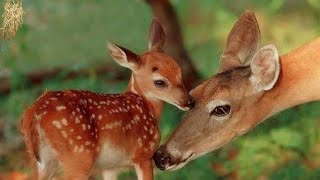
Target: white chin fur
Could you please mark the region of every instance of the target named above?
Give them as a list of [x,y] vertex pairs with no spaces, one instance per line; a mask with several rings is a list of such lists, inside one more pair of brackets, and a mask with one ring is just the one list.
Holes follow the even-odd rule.
[[184,161],[186,162],[183,162],[179,164],[173,165],[167,168],[167,170],[172,171],[178,170],[185,166],[188,162],[189,161]]
[[190,109],[189,107],[184,107],[180,106],[176,103],[172,103],[172,105],[173,105],[180,109],[181,110],[186,111]]
[[192,160],[193,160],[194,156],[194,154],[191,155],[186,159],[182,162],[178,164],[176,164],[166,167],[166,170],[173,171],[178,170],[185,166],[187,164]]

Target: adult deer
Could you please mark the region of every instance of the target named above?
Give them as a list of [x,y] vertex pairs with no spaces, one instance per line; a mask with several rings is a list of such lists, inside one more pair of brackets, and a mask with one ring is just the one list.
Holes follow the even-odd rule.
[[35,171],[38,179],[50,179],[55,175],[58,165],[62,166],[66,179],[87,179],[94,167],[105,169],[110,169],[129,166],[135,167],[139,179],[149,180],[153,179],[152,156],[158,146],[160,138],[158,127],[158,121],[164,101],[172,104],[184,110],[192,106],[193,100],[186,90],[182,82],[181,71],[174,59],[162,53],[165,39],[164,31],[158,21],[154,20],[151,26],[149,46],[149,51],[140,56],[122,47],[112,44],[107,44],[111,55],[117,63],[132,70],[131,78],[126,92],[122,94],[104,94],[78,90],[54,91],[46,92],[30,107],[24,113],[22,119],[22,129],[27,146],[35,165]]
[[320,58],[319,54],[320,50],[320,38],[314,41],[285,55],[279,57],[277,50],[274,45],[268,45],[259,49],[260,39],[260,33],[257,21],[253,13],[246,11],[239,19],[233,27],[228,37],[226,47],[221,57],[221,61],[220,72],[191,91],[191,95],[195,98],[195,106],[192,110],[188,111],[182,121],[166,143],[155,153],[154,158],[156,165],[163,170],[177,169],[182,167],[190,161],[205,154],[221,147],[235,138],[244,134],[269,117],[283,110],[294,106],[312,101],[319,100],[320,96]]

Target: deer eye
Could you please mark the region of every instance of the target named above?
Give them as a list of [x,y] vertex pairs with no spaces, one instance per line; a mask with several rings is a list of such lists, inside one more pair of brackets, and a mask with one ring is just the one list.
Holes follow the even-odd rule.
[[219,116],[219,117],[228,115],[230,113],[230,109],[231,109],[230,105],[220,105],[222,106],[218,106],[214,108],[210,114],[211,115]]
[[154,84],[157,88],[163,88],[167,86],[168,85],[164,82],[166,81],[160,80],[156,80],[155,79]]

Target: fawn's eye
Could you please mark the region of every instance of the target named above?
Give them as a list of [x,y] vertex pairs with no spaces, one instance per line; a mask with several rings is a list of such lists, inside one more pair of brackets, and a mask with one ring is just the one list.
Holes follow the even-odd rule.
[[230,105],[221,105],[216,107],[215,107],[210,114],[210,115],[214,115],[219,117],[228,115],[230,113],[230,109],[231,109]]
[[155,79],[154,84],[157,88],[163,88],[167,86],[168,85],[164,82],[166,81],[160,80],[156,80]]

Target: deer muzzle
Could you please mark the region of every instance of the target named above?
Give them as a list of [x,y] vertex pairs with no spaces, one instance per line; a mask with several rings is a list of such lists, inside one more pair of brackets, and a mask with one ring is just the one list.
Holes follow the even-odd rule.
[[176,170],[182,167],[190,161],[188,160],[191,160],[193,156],[193,153],[190,153],[185,156],[180,155],[176,156],[178,155],[173,156],[167,149],[165,145],[162,145],[156,152],[153,157],[155,163],[157,167],[161,170]]

